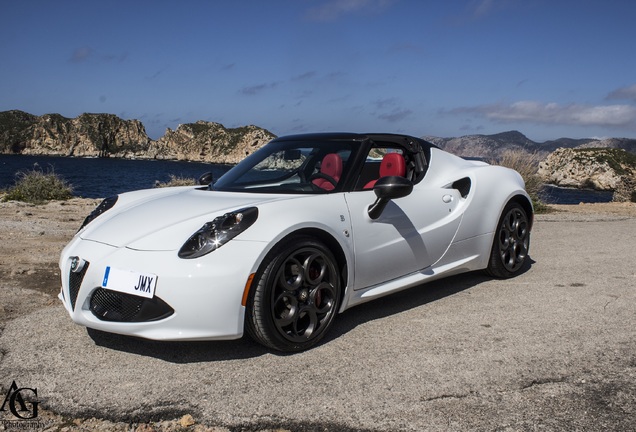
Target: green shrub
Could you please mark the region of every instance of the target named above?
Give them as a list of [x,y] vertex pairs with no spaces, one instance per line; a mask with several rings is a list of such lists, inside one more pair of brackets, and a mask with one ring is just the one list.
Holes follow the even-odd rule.
[[197,185],[196,180],[192,178],[176,176],[171,174],[170,176],[170,180],[166,182],[161,182],[157,180],[155,183],[154,187],[159,188],[167,187],[184,186],[192,186]]
[[37,204],[52,200],[66,200],[72,198],[73,187],[65,180],[55,173],[52,167],[49,171],[45,172],[36,164],[31,171],[21,171],[16,174],[16,185],[8,189],[2,199],[4,201],[20,201]]

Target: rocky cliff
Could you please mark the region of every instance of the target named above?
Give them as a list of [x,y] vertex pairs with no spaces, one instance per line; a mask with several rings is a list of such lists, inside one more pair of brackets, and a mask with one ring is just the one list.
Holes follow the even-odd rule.
[[237,163],[273,139],[276,136],[261,128],[252,125],[233,129],[228,129],[218,123],[199,121],[194,123],[179,125],[175,131],[168,129],[163,137],[156,141],[152,142],[149,151],[149,156],[159,159],[170,159],[213,162],[218,163],[233,164]]
[[57,114],[47,114],[40,117],[19,111],[0,112],[0,153],[7,153],[33,155],[48,155],[93,157],[102,156],[131,157],[144,154],[148,149],[150,142],[143,125],[138,120],[123,120],[113,114],[83,114],[73,120]]
[[87,157],[112,157],[150,159],[172,159],[234,164],[275,137],[269,132],[255,126],[227,129],[222,124],[200,121],[194,123],[181,125],[175,130],[168,129],[165,135],[155,142],[149,138],[142,123],[136,120],[124,120],[112,114],[83,114],[76,118],[67,118],[57,114],[49,114],[38,116],[16,110],[0,112],[0,153],[10,154],[68,156]]
[[555,151],[539,164],[538,174],[548,183],[566,187],[589,188],[600,190],[614,191],[614,201],[633,201],[636,188],[636,155],[622,149],[606,148],[602,149],[594,148],[579,148],[575,149],[561,148]]

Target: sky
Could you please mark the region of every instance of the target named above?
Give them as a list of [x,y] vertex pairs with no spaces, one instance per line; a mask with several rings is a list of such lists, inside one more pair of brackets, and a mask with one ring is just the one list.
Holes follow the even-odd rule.
[[416,136],[452,137],[518,130],[537,142],[560,138],[613,137],[636,138],[636,2],[632,0],[200,0],[165,1],[161,0],[0,0],[0,111],[17,109],[38,115],[56,113],[72,118],[84,113],[112,113],[124,119],[140,119],[150,137],[157,140],[169,128],[202,120],[220,123],[229,128],[253,124],[279,135],[334,131],[404,133]]

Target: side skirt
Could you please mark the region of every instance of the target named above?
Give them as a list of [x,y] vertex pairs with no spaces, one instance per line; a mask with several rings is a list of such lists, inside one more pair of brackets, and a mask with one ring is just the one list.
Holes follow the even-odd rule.
[[[492,241],[492,233],[453,243],[443,258],[433,266],[374,286],[350,292],[340,309],[341,312],[360,304],[397,292],[445,277],[486,268]],[[467,251],[482,251],[466,257]]]

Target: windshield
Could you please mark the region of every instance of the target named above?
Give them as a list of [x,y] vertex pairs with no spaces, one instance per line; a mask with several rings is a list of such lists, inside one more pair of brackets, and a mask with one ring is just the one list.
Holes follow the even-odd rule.
[[239,191],[261,193],[324,193],[341,190],[341,181],[347,174],[352,157],[353,148],[357,148],[353,141],[304,141],[275,141],[271,142],[248,157],[221,177],[211,188],[215,190],[226,191]]

